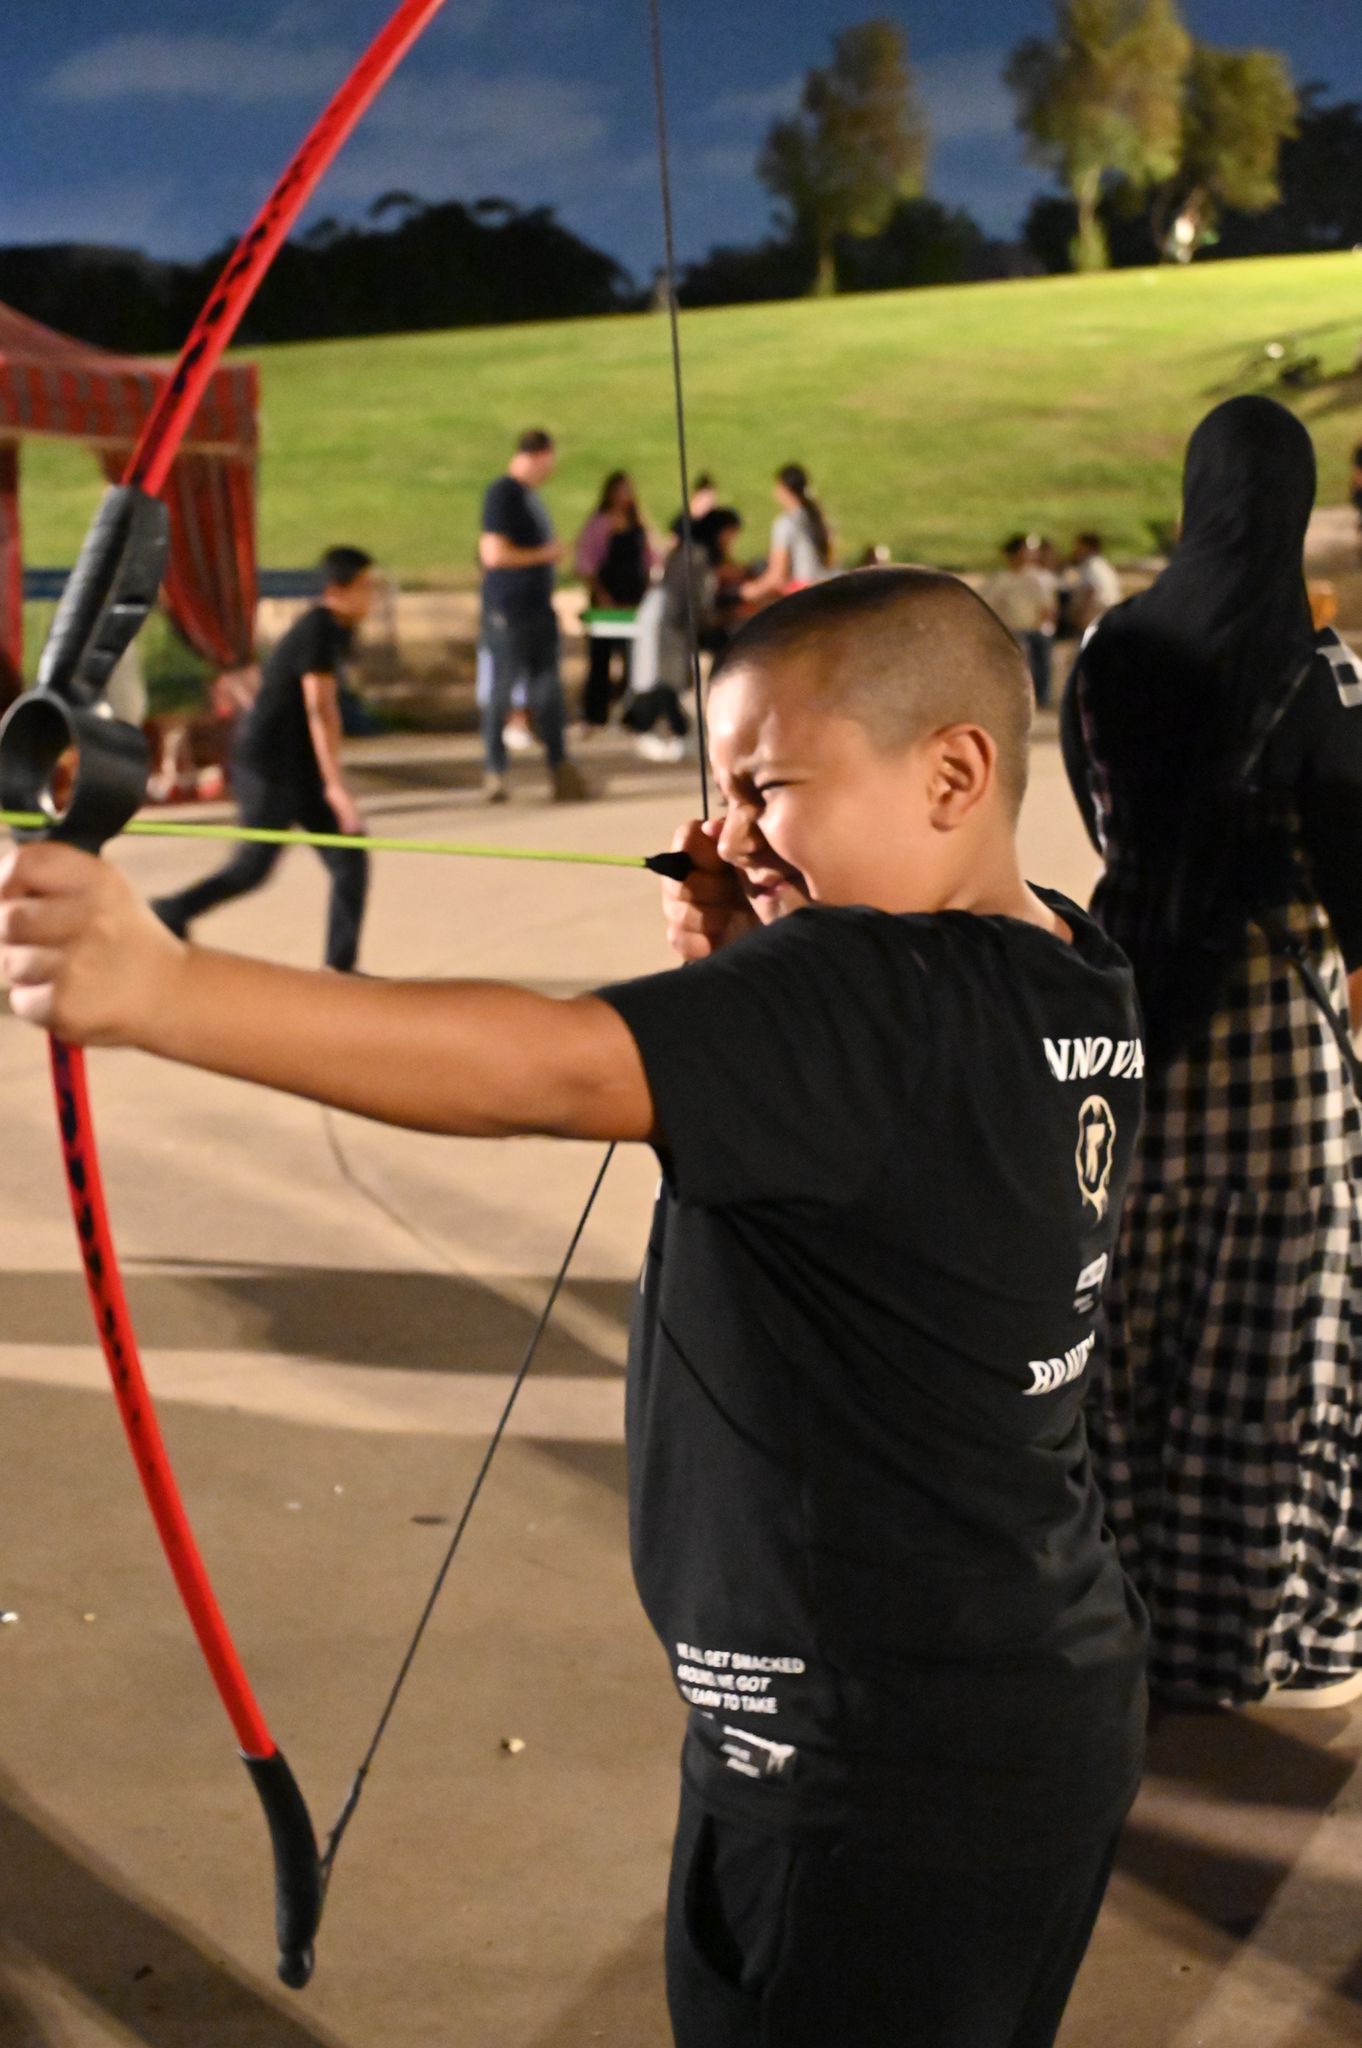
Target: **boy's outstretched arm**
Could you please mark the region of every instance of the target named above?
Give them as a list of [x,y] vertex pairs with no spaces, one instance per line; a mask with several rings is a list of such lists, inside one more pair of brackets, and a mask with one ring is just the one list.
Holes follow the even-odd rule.
[[127,1046],[320,1101],[383,1121],[448,1134],[499,1136],[533,1133],[593,1139],[646,1140],[654,1135],[653,1103],[634,1039],[614,1009],[596,997],[556,1000],[512,985],[474,982],[390,982],[286,968],[185,945],[168,934],[112,865],[54,841],[20,847],[0,863],[0,965],[15,1015],[77,1043]]

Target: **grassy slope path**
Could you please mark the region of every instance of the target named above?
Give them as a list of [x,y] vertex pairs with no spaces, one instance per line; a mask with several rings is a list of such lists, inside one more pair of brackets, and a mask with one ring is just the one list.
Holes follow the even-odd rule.
[[[1348,377],[1362,334],[1362,258],[1333,255],[1019,282],[699,312],[684,317],[692,464],[713,469],[747,516],[752,551],[764,541],[772,469],[791,458],[809,465],[838,527],[845,559],[873,540],[888,542],[896,555],[964,566],[984,563],[1011,526],[1040,526],[1065,539],[1078,523],[1103,526],[1119,554],[1148,552],[1150,522],[1175,512],[1180,451],[1190,426],[1220,396],[1249,386],[1245,358],[1286,333],[1320,354],[1333,382],[1300,398],[1300,411],[1318,438],[1325,501],[1343,497],[1345,451],[1362,433],[1362,378]],[[672,516],[676,495],[666,331],[659,315],[259,349],[266,430],[261,515],[263,559],[276,566],[307,562],[334,537],[369,545],[403,577],[459,582],[470,576],[479,494],[520,425],[544,422],[560,436],[564,461],[552,495],[561,528],[574,530],[607,468],[632,467],[655,519]],[[94,497],[88,460],[72,450],[34,443],[25,454],[28,559],[68,561]]]

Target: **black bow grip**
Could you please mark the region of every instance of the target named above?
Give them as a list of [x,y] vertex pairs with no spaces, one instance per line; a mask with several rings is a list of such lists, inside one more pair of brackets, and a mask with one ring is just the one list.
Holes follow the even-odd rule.
[[0,809],[45,815],[42,835],[67,840],[95,853],[121,831],[145,799],[148,764],[142,733],[111,716],[103,700],[109,677],[156,601],[168,552],[168,516],[162,501],[131,485],[107,490],[63,591],[40,661],[36,688],[20,697],[0,723]]

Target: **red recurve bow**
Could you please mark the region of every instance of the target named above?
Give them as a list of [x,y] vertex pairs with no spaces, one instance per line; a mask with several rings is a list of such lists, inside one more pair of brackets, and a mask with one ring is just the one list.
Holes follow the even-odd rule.
[[[64,592],[39,666],[37,687],[13,706],[0,729],[0,807],[48,816],[47,834],[97,851],[127,823],[145,795],[147,761],[141,734],[106,715],[101,702],[109,674],[155,602],[168,544],[162,492],[176,453],[219,360],[286,235],[341,145],[406,53],[439,11],[444,0],[402,0],[306,137],[223,270],[146,422],[121,482],[105,495]],[[169,1564],[266,1816],[274,1855],[279,1976],[294,1989],[308,1983],[325,1891],[323,1868],[306,1802],[251,1690],[193,1535],[142,1370],[102,1190],[82,1052],[53,1038],[51,1060],[65,1167],[90,1298],[127,1439]]]

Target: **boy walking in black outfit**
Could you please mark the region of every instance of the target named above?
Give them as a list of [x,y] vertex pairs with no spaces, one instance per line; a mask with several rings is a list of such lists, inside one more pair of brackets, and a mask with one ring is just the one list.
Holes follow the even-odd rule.
[[694,871],[667,891],[670,934],[689,966],[567,1001],[492,984],[349,984],[174,945],[141,911],[117,870],[57,844],[26,846],[0,867],[0,960],[17,1014],[72,1038],[129,1044],[403,1124],[486,1137],[528,1132],[650,1143],[664,1168],[631,1339],[628,1427],[635,1578],[690,1712],[667,1932],[668,2001],[681,2048],[1049,2048],[1089,1936],[1142,1760],[1144,1621],[1102,1526],[1082,1425],[1098,1309],[1140,1106],[1142,1058],[1129,972],[1120,954],[1073,904],[1022,881],[1013,833],[1025,780],[1030,687],[1016,643],[963,584],[919,570],[870,570],[815,586],[769,610],[739,635],[710,688],[711,755],[725,815],[677,835]]
[[[323,555],[321,599],[288,629],[265,661],[259,694],[243,719],[234,744],[232,779],[241,823],[249,827],[360,835],[364,822],[342,776],[339,693],[353,645],[354,629],[371,611],[375,596],[371,557],[356,547],[336,546]],[[282,848],[244,843],[224,866],[193,886],[152,905],[162,922],[178,937],[185,938],[193,921],[209,910],[261,887],[272,873]],[[348,973],[356,963],[368,883],[368,856],[360,849],[321,848],[318,854],[330,874],[331,892],[325,951],[326,966]]]

